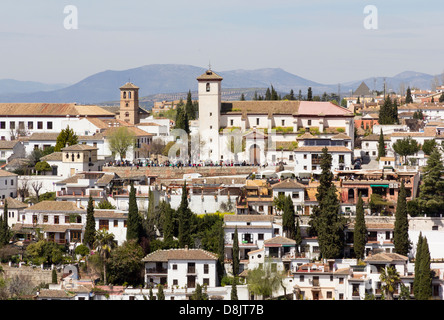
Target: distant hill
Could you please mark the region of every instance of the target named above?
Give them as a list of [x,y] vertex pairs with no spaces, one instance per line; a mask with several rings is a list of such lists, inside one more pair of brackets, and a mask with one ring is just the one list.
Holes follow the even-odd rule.
[[[109,70],[94,74],[75,84],[64,87],[54,88],[43,87],[33,90],[31,85],[26,91],[23,84],[20,90],[20,85],[5,87],[0,90],[0,102],[75,102],[81,104],[112,102],[119,100],[119,87],[129,81],[140,87],[139,95],[143,104],[152,105],[152,101],[169,100],[175,96],[186,93],[190,90],[194,92],[197,88],[196,77],[205,72],[205,68],[179,64],[153,64],[131,69],[118,71]],[[224,78],[221,88],[236,90],[231,96],[240,95],[243,91],[248,97],[255,93],[251,88],[262,89],[272,86],[284,96],[292,89],[297,96],[299,89],[305,95],[308,87],[312,87],[314,94],[331,93],[337,93],[339,84],[322,84],[297,76],[279,68],[264,68],[255,70],[246,70],[214,71]],[[430,87],[432,75],[408,71],[392,77],[386,77],[387,88],[397,92],[401,84],[408,86],[426,89]],[[376,77],[341,83],[341,93],[346,94],[355,90],[363,80],[371,90],[375,88],[381,91],[384,77]],[[169,98],[161,99],[162,95]]]
[[22,81],[11,79],[0,79],[0,95],[7,94],[19,94],[36,92],[41,91],[51,91],[63,88],[68,86],[68,84],[49,84],[31,81]]

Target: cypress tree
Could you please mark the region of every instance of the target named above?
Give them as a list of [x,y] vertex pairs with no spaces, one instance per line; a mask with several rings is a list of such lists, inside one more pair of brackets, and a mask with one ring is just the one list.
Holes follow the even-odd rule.
[[240,101],[245,101],[245,97],[244,93],[242,93],[240,99]]
[[414,297],[418,300],[429,300],[432,295],[432,272],[430,266],[431,260],[429,248],[427,239],[428,238],[424,237],[422,242],[421,255],[421,259],[419,269],[420,276],[419,283],[420,288],[419,289],[419,297]]
[[233,274],[236,278],[239,273],[239,263],[240,265],[239,256],[239,247],[238,232],[237,227],[236,225],[233,239],[233,243],[232,256],[233,254],[232,264]]
[[232,284],[231,293],[231,300],[238,300],[237,289],[237,277],[234,277]]
[[192,239],[191,230],[192,218],[193,212],[189,209],[188,205],[187,190],[186,183],[185,181],[182,190],[182,196],[180,205],[177,210],[179,222],[179,235],[178,233],[179,247],[183,248],[184,246],[192,247]]
[[354,230],[354,251],[357,259],[364,259],[366,239],[367,230],[365,222],[364,208],[361,193],[359,193],[358,201],[356,207],[356,216]]
[[162,201],[160,205],[161,214],[163,215],[163,234],[164,242],[167,246],[171,245],[174,239],[174,211],[171,207],[169,203]]
[[55,268],[52,270],[52,284],[56,284],[58,283],[57,272]]
[[416,248],[415,261],[414,272],[413,291],[415,298],[420,296],[420,277],[421,275],[420,270],[422,254],[422,244],[423,240],[422,233],[420,232],[417,243]]
[[406,96],[405,104],[406,102],[406,104],[413,103],[413,99],[411,94],[411,90],[409,86],[407,89]]
[[394,246],[395,252],[402,255],[407,256],[411,246],[409,239],[408,230],[408,220],[407,209],[406,192],[404,182],[402,182],[400,190],[398,194],[397,202],[397,206],[395,215],[394,236]]
[[219,229],[218,248],[218,255],[217,268],[219,283],[220,283],[224,274],[224,267],[225,247],[225,235],[224,230],[222,222]]
[[272,85],[271,86],[271,100],[280,100],[278,95],[276,91]]
[[158,291],[156,295],[157,296],[157,300],[165,300],[165,293],[164,295],[163,285],[159,285],[158,287]]
[[192,95],[190,89],[187,95],[187,101],[185,105],[185,112],[190,120],[192,120],[196,119],[196,117],[192,99]]
[[265,95],[265,100],[271,100],[271,96],[272,98],[270,88],[267,88]]
[[94,209],[93,200],[90,194],[90,196],[88,202],[87,209],[87,213],[86,220],[84,237],[83,242],[84,245],[91,249],[93,246],[95,239],[96,228],[95,225]]
[[385,157],[386,155],[385,145],[384,141],[384,137],[383,132],[381,127],[380,134],[378,144],[378,161],[381,157]]
[[337,188],[332,182],[333,175],[331,169],[332,156],[328,152],[328,150],[325,146],[322,150],[321,163],[322,172],[320,178],[320,185],[318,186],[316,196],[318,203],[314,208],[310,223],[310,233],[317,236],[321,255],[324,258],[336,258],[340,257],[343,251],[344,243],[344,239],[345,219],[339,215],[340,204],[337,193]]
[[139,214],[135,190],[133,183],[131,183],[129,197],[128,219],[127,220],[127,240],[136,240],[137,242],[140,240],[142,233],[142,223],[141,218]]
[[311,101],[313,100],[312,89],[311,87],[308,87],[307,94],[307,101]]
[[296,232],[295,223],[295,214],[293,202],[290,196],[288,196],[285,198],[283,214],[282,218],[283,230],[286,235],[286,237],[290,239],[294,239],[295,237]]
[[0,247],[1,247],[8,244],[10,239],[10,229],[8,223],[8,207],[7,200],[5,200],[3,214],[3,216],[0,216]]

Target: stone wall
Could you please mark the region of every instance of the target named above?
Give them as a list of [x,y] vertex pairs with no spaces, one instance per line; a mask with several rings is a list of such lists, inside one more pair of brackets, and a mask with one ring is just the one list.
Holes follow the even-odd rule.
[[[52,270],[43,270],[39,267],[34,268],[29,266],[13,267],[9,266],[9,264],[2,263],[1,266],[3,269],[4,273],[3,275],[5,279],[10,279],[18,276],[26,278],[30,280],[34,286],[36,286],[42,283],[52,283]],[[60,274],[58,271],[58,277],[60,278]]]
[[157,176],[161,179],[182,179],[184,174],[200,173],[203,177],[218,176],[224,176],[247,175],[253,172],[258,172],[260,167],[253,166],[213,167],[181,167],[183,168],[170,167],[103,167],[103,171],[108,172],[113,172],[122,177],[132,177],[146,175]]

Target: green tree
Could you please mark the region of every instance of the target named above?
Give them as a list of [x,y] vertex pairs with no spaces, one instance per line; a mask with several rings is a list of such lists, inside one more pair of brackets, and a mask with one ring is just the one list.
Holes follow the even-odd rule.
[[422,146],[422,149],[425,154],[429,156],[430,156],[434,148],[438,146],[437,145],[436,141],[431,139],[432,140],[425,140]]
[[429,216],[438,216],[444,209],[444,182],[441,178],[444,173],[444,166],[441,160],[441,154],[438,148],[434,148],[427,161],[427,165],[423,169],[423,177],[422,182],[419,188],[419,194],[417,201],[420,211],[421,212]]
[[107,135],[107,139],[109,144],[109,148],[113,155],[119,155],[120,159],[124,159],[126,156],[126,154],[130,148],[135,146],[136,139],[135,134],[126,127],[122,125],[122,127],[107,129],[110,131]]
[[56,264],[63,262],[64,246],[56,244],[58,243],[43,240],[31,244],[26,248],[25,255],[33,259],[35,264],[43,264],[41,263]]
[[310,87],[308,87],[307,94],[307,101],[313,101],[313,97],[312,88]]
[[56,144],[54,150],[56,152],[60,152],[62,148],[64,148],[67,146],[75,145],[78,144],[78,137],[75,133],[73,129],[69,128],[69,126],[66,127],[66,128],[61,131],[57,138]]
[[197,283],[194,291],[191,297],[191,300],[199,300],[197,301],[204,300],[208,300],[209,297],[208,296],[202,289],[202,286],[198,283]]
[[161,214],[163,217],[163,236],[164,242],[166,246],[172,246],[174,238],[175,230],[175,210],[171,208],[171,207],[170,203],[163,201],[159,204]]
[[416,153],[420,150],[421,146],[417,141],[413,139],[409,136],[409,137],[402,139],[397,140],[392,146],[393,150],[399,155],[404,158],[404,163],[407,163],[407,156],[412,155]]
[[295,237],[296,232],[295,221],[295,212],[293,202],[290,196],[287,196],[285,200],[282,221],[283,232],[285,233],[287,238],[292,239],[296,238]]
[[35,164],[35,170],[38,172],[43,172],[52,171],[52,169],[50,165],[45,161],[40,161]]
[[381,157],[385,157],[386,155],[385,145],[384,141],[384,137],[383,132],[381,127],[380,134],[378,144],[378,161]]
[[395,215],[394,236],[394,248],[395,252],[402,255],[407,256],[411,248],[411,242],[409,241],[408,226],[407,204],[406,197],[406,190],[403,181],[398,194],[396,211]]
[[272,266],[272,262],[270,260],[266,260],[262,266],[248,271],[247,278],[247,285],[249,293],[251,293],[260,296],[264,299],[272,297],[279,287],[281,285],[283,277],[283,273],[273,270]]
[[225,234],[223,224],[221,224],[219,228],[218,238],[218,242],[217,255],[218,253],[217,270],[219,283],[221,283],[222,277],[224,276],[224,272],[225,268],[224,267],[225,247]]
[[439,98],[439,102],[442,103],[444,102],[444,93],[443,91]]
[[406,96],[405,103],[408,104],[413,103],[413,99],[411,94],[411,90],[410,87],[408,87],[406,92]]
[[240,99],[240,101],[245,101],[245,97],[244,93],[242,93]]
[[367,230],[365,220],[363,200],[360,192],[359,194],[358,201],[356,207],[356,216],[354,228],[354,252],[357,258],[362,260],[364,258]]
[[[431,262],[430,252],[429,249],[428,242],[426,237],[424,237],[421,244],[421,254],[420,252],[421,257],[419,263],[419,281],[417,282],[419,286],[418,294],[415,294],[415,300],[429,300],[432,295],[432,271],[430,266]],[[415,260],[415,267],[417,262]]]
[[116,209],[116,207],[110,203],[107,199],[105,199],[101,201],[96,205],[96,209],[103,209],[107,210],[108,209]]
[[96,232],[94,244],[94,247],[97,252],[102,260],[103,266],[103,272],[104,284],[106,285],[108,284],[107,279],[107,272],[106,274],[107,266],[107,260],[111,252],[117,245],[113,234],[108,232],[106,229],[101,229]]
[[96,232],[95,223],[94,209],[93,200],[91,196],[91,194],[88,201],[85,229],[83,243],[85,245],[89,248],[91,249],[93,247],[95,239]]
[[178,104],[176,108],[177,111],[176,118],[175,128],[178,129],[182,129],[188,134],[190,133],[189,122],[189,116],[187,112],[186,111],[184,106]]
[[192,247],[193,245],[193,240],[191,230],[192,224],[193,212],[189,209],[188,204],[188,195],[186,183],[185,181],[182,190],[182,195],[181,202],[178,209],[177,208],[177,213],[179,221],[179,232],[178,237],[179,243],[179,247],[184,248],[185,246]]
[[0,218],[0,248],[8,244],[11,237],[11,234],[8,222],[8,205],[7,200],[5,200],[3,214]]
[[57,284],[58,282],[57,270],[54,268],[52,271],[52,284]]
[[380,109],[378,122],[382,125],[387,124],[394,124],[398,122],[397,117],[397,103],[392,101],[389,96],[390,95],[387,95],[384,100],[384,102]]
[[318,241],[322,258],[337,258],[341,256],[344,245],[344,239],[345,219],[339,215],[340,207],[340,203],[338,198],[336,186],[332,183],[333,177],[331,170],[332,157],[325,146],[322,150],[321,161],[321,167],[322,171],[320,177],[320,182],[318,187],[316,196],[318,203],[313,209],[313,213],[310,222],[310,234],[318,237]]
[[400,282],[400,278],[399,274],[396,270],[395,267],[390,266],[382,269],[380,274],[381,288],[382,289],[387,300],[393,300],[393,295],[399,282]]
[[237,277],[235,277],[232,283],[231,294],[231,300],[240,300],[238,299],[237,288]]
[[193,104],[191,91],[189,90],[188,94],[187,95],[187,101],[185,105],[185,111],[189,120],[195,120],[196,118],[196,116],[194,106]]
[[129,197],[128,217],[127,222],[127,233],[126,240],[135,240],[140,241],[142,234],[142,220],[138,210],[138,208],[135,189],[133,183],[131,183]]
[[413,291],[415,298],[420,297],[420,292],[421,286],[420,281],[421,277],[420,266],[421,268],[422,250],[422,243],[423,241],[422,232],[419,233],[416,249],[415,257],[414,272]]
[[237,226],[236,225],[235,230],[233,240],[232,257],[233,255],[232,262],[233,276],[236,277],[238,276],[239,272],[239,263],[240,265],[239,256],[239,243]]
[[157,296],[157,300],[165,300],[165,296],[163,288],[164,288],[163,285],[159,285],[158,287],[158,291],[156,295]]
[[111,253],[107,263],[108,271],[108,278],[110,283],[118,284],[127,283],[134,286],[143,285],[143,270],[144,264],[142,260],[144,256],[144,252],[141,246],[134,240],[130,240],[125,242],[120,246],[116,247]]

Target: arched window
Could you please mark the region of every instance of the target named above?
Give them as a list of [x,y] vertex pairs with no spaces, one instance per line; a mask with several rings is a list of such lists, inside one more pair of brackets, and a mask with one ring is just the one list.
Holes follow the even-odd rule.
[[128,92],[128,98],[131,99],[131,92],[132,91]]
[[129,107],[129,105],[130,104],[126,103],[126,107]]
[[206,86],[206,92],[209,92],[210,90],[210,83],[207,83]]
[[74,152],[71,156],[72,161],[74,162],[75,160]]
[[123,98],[126,99],[126,92],[124,90],[123,94]]
[[129,112],[126,112],[125,115],[125,117],[129,117]]

